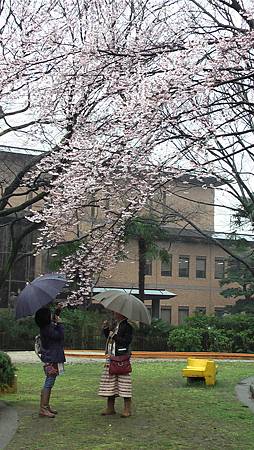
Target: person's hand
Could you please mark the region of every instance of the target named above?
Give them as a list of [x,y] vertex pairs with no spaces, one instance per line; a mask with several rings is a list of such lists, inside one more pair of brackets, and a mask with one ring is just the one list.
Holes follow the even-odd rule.
[[103,328],[109,328],[109,324],[108,320],[105,320],[103,323]]
[[55,315],[54,320],[54,322],[58,324],[63,322],[62,321],[62,320],[59,316]]

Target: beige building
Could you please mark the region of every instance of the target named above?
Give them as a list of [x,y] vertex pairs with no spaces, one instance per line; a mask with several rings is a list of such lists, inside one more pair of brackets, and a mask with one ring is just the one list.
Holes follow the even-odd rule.
[[[196,312],[211,314],[223,314],[226,306],[234,304],[235,299],[226,299],[220,295],[219,281],[225,273],[227,254],[210,240],[205,238],[182,220],[176,219],[178,213],[186,217],[209,235],[214,235],[214,188],[204,188],[202,182],[190,177],[183,177],[181,181],[177,181],[160,192],[147,207],[146,214],[154,214],[163,218],[170,235],[167,241],[157,243],[162,247],[166,248],[171,257],[169,263],[163,263],[159,260],[147,261],[146,268],[145,289],[167,290],[176,294],[174,298],[168,299],[160,298],[160,307],[153,310],[153,314],[173,324],[180,324],[185,317]],[[112,272],[102,274],[97,285],[103,287],[138,288],[138,241],[134,239],[128,243],[128,258],[120,261]],[[48,257],[45,255],[40,257],[24,259],[15,267],[6,283],[5,289],[6,295],[23,287],[26,280],[30,279],[47,270]],[[1,185],[2,190],[17,171],[30,160],[31,154],[22,154],[12,149],[11,153],[6,151],[0,151]],[[0,270],[8,251],[8,243],[7,228],[3,228],[0,237]],[[85,222],[101,221],[100,211],[93,206]],[[21,249],[25,253],[32,249],[33,236],[29,236],[26,248]],[[147,300],[146,305],[151,308],[151,300]],[[223,240],[223,235],[217,235],[217,238]]]
[[[214,227],[214,188],[204,188],[203,183],[197,180],[184,177],[182,182],[178,181],[166,190],[158,195],[149,206],[147,213],[152,213],[156,212],[159,217],[163,217],[170,235],[168,241],[156,243],[167,250],[170,256],[170,263],[164,263],[158,259],[146,262],[145,289],[167,290],[176,294],[174,298],[168,299],[161,297],[159,308],[153,305],[151,300],[144,301],[151,310],[153,316],[158,317],[173,324],[181,324],[185,317],[197,313],[222,315],[226,309],[235,303],[235,299],[226,299],[221,295],[219,282],[225,273],[228,257],[227,253],[212,241],[203,236],[183,220],[176,219],[177,212],[186,217],[196,225],[209,236],[215,236]],[[97,284],[103,287],[138,288],[138,243],[136,239],[128,243],[128,258],[118,263],[114,270],[110,273],[104,273]],[[226,241],[225,235],[216,233],[216,240]]]
[[[209,314],[223,314],[227,306],[235,303],[235,299],[226,299],[220,295],[219,279],[223,276],[226,266],[227,256],[224,251],[213,244],[209,244],[205,239],[201,239],[196,233],[190,231],[186,232],[181,235],[177,234],[177,230],[172,231],[172,239],[168,250],[171,257],[170,263],[163,263],[159,259],[147,262],[145,282],[145,288],[148,289],[168,290],[176,294],[175,298],[165,300],[161,297],[160,306],[159,317],[173,324],[178,324],[182,322],[184,318],[197,312]],[[112,273],[100,278],[99,282],[100,286],[125,288],[138,287],[138,248],[137,241],[133,240],[129,245],[129,254],[128,259],[119,262]],[[151,307],[151,301],[147,300],[146,304]],[[161,243],[162,246],[166,244]]]

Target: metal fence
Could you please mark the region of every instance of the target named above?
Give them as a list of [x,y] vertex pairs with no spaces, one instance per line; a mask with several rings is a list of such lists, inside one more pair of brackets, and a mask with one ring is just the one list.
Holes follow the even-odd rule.
[[[75,334],[65,340],[65,347],[69,349],[100,350],[104,350],[105,346],[105,338],[100,335],[85,336],[81,337],[77,334],[76,336]],[[30,351],[34,349],[34,339],[26,337],[18,340],[13,337],[8,333],[4,332],[0,332],[0,351]],[[166,339],[160,337],[134,336],[131,347],[133,351],[164,351],[168,350]]]

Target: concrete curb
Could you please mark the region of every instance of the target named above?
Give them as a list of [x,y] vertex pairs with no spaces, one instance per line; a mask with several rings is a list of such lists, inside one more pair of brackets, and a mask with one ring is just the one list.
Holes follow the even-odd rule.
[[8,444],[16,432],[18,427],[18,415],[16,409],[10,406],[4,402],[5,401],[0,400],[0,450],[3,450]]
[[[170,352],[136,351],[132,351],[132,359],[160,359],[167,360],[186,359],[190,357],[199,358],[209,359],[224,360],[247,360],[254,361],[254,354],[234,353],[208,352]],[[88,358],[105,359],[105,353],[100,350],[83,350],[65,349],[65,354],[67,357]]]

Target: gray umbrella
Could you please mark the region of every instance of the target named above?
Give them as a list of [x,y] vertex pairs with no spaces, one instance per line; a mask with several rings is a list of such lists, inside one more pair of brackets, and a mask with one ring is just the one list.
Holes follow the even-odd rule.
[[100,302],[105,308],[119,313],[131,320],[135,321],[139,321],[143,323],[150,324],[151,322],[151,318],[149,313],[146,307],[143,302],[136,297],[130,294],[125,294],[120,291],[116,290],[108,290],[110,291],[103,292],[94,296],[94,299]]
[[16,319],[19,319],[23,317],[34,315],[37,310],[51,302],[55,299],[57,295],[65,285],[67,281],[63,274],[56,273],[53,273],[40,276],[35,279],[30,283],[28,283],[19,295],[17,299],[16,314]]

